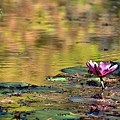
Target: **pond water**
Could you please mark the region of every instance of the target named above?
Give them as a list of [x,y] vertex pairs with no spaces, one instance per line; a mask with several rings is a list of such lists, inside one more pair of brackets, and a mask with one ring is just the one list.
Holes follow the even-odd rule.
[[119,17],[120,13],[119,7],[120,3],[116,0],[115,1],[109,0],[105,1],[101,0],[96,1],[88,0],[70,0],[72,1],[64,0],[43,0],[45,1],[37,0],[13,0],[9,1],[5,0],[0,1],[0,14],[1,12],[0,21],[0,81],[24,81],[36,84],[46,84],[45,77],[58,74],[60,69],[67,67],[76,66],[86,66],[86,62],[90,59],[97,61],[120,61],[120,50],[119,21]]
[[[35,0],[0,0],[0,82],[24,82],[36,85],[50,85],[51,83],[45,79],[48,76],[54,76],[61,73],[60,69],[78,66],[86,66],[86,61],[91,60],[98,62],[103,61],[120,61],[120,0],[96,0],[98,1],[92,0]],[[66,96],[70,96],[69,92],[67,95],[61,95],[62,98]],[[44,94],[40,99],[47,98]],[[49,102],[45,103],[43,104],[47,106]],[[78,105],[75,103],[71,107]],[[52,92],[53,96],[53,100],[55,96]],[[34,110],[31,106],[30,110]],[[10,116],[11,112],[7,114]],[[54,106],[57,106],[56,102]],[[65,105],[69,107],[69,104]],[[36,113],[41,111],[35,111]],[[65,114],[69,115],[65,111]],[[62,115],[59,112],[58,115]],[[17,97],[16,101],[19,99]],[[34,107],[34,105],[29,104]],[[23,110],[27,108],[22,108]],[[85,110],[87,109],[86,105]],[[87,96],[87,94],[83,91]],[[82,88],[79,89],[82,90]]]

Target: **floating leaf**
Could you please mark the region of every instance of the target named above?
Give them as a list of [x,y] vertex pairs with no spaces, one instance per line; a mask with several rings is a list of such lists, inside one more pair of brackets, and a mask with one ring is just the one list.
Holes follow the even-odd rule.
[[87,85],[92,86],[99,86],[100,88],[101,85],[100,78],[96,77],[90,77],[92,78],[87,78],[86,83]]
[[57,92],[61,92],[62,90],[63,89],[52,86],[40,86],[30,85],[26,83],[22,82],[24,83],[20,82],[14,82],[16,83],[12,82],[4,82],[0,83],[1,88],[0,91],[0,96],[6,95],[13,96],[22,96],[20,95],[24,93],[37,92],[52,92],[50,91],[54,92],[53,91]]
[[51,86],[40,86],[38,87],[31,87],[30,91],[33,92],[47,92],[48,91],[49,92],[54,91],[61,92],[62,90],[63,89]]
[[100,78],[98,77],[91,77],[86,79],[88,80],[86,81],[93,81],[100,82]]
[[118,87],[110,87],[104,88],[107,90],[114,90],[119,91],[120,90],[120,86],[116,86]]
[[46,80],[53,81],[57,81],[60,82],[58,81],[65,82],[69,80],[65,77],[54,76],[52,77],[53,76],[50,76],[46,77]]
[[[8,118],[13,118],[13,114],[10,112],[0,112],[0,119],[2,120],[11,120]],[[3,119],[3,118],[4,118],[5,119]]]
[[[79,115],[73,115],[69,113],[72,112],[67,110],[53,109],[45,109],[41,110],[35,110],[31,111],[23,112],[20,113],[20,118],[23,120],[29,119],[28,120],[40,119],[44,120],[42,119],[46,120],[50,118],[53,120],[78,120],[80,118]],[[15,118],[14,115],[14,113],[10,113],[6,112],[7,113],[3,112],[5,113],[2,112],[0,115],[0,118],[6,120],[8,119],[6,118],[11,118],[11,119]]]
[[53,120],[68,120],[66,119],[71,120],[78,120],[80,117],[78,115],[74,116],[76,115],[72,115],[71,116],[70,111],[57,109],[52,109],[54,110],[50,109],[45,109],[43,110],[31,111],[31,113],[28,117],[27,115],[27,119],[32,120],[35,118],[42,119],[46,120],[50,118]]
[[88,74],[88,68],[87,67],[77,66],[76,67],[72,67],[66,68],[61,69],[61,71],[66,73],[69,74],[77,74],[75,73],[82,74]]
[[22,82],[1,82],[0,84],[0,88],[13,88],[24,87],[28,87],[29,85],[29,84]]
[[64,84],[61,86],[68,88],[81,88],[81,85],[77,84]]
[[111,99],[107,99],[107,98],[103,100],[104,99],[95,98],[87,96],[74,96],[72,97],[71,97],[67,100],[74,102],[85,104],[94,104],[107,105],[115,105],[115,101],[114,101]]

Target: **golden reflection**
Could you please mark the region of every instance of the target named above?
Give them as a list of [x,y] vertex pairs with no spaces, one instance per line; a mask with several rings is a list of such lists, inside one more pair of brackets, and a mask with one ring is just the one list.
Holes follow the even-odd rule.
[[2,4],[3,13],[0,19],[0,25],[2,26],[0,29],[0,63],[0,81],[22,81],[31,83],[36,84],[46,84],[45,77],[50,75],[54,75],[58,74],[60,69],[72,66],[76,66],[80,65],[85,66],[86,61],[90,59],[94,59],[95,61],[106,60],[114,60],[118,61],[120,57],[119,56],[120,51],[119,47],[120,41],[118,34],[119,28],[117,27],[118,21],[118,12],[113,14],[106,10],[108,9],[111,10],[109,5],[107,9],[103,6],[106,4],[103,0],[99,0],[98,2],[92,1],[87,1],[75,0],[74,2],[70,2],[66,0],[50,1],[52,0],[36,1],[31,0],[27,1],[12,1],[9,3],[5,0],[1,2]]

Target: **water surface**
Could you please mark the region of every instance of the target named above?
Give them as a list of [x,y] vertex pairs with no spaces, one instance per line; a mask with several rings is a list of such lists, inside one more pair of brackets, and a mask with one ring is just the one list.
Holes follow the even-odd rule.
[[48,84],[44,77],[58,74],[60,69],[73,66],[86,66],[86,62],[91,59],[98,62],[101,61],[120,61],[120,38],[119,34],[120,12],[119,5],[120,7],[120,2],[117,0],[114,1],[110,0],[105,1],[101,0],[96,1],[88,0],[51,0],[43,0],[45,1],[37,0],[9,0],[11,1],[4,0],[0,0],[0,63],[0,81],[10,81],[12,82],[17,81],[21,81],[39,85]]

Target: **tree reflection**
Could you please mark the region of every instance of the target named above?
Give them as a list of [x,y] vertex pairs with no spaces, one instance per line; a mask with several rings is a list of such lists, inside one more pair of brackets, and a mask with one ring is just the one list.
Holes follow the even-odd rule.
[[[42,1],[40,0],[36,0],[22,1],[24,0],[12,1],[2,0],[0,4],[0,8],[4,10],[1,18],[0,19],[0,47],[1,45],[0,51],[2,59],[1,58],[1,63],[3,62],[5,67],[8,62],[11,68],[1,69],[8,72],[8,76],[2,73],[3,79],[9,80],[18,79],[17,74],[22,77],[22,80],[28,79],[31,81],[35,81],[41,78],[42,79],[47,75],[51,75],[57,73],[59,69],[61,69],[64,67],[78,65],[85,65],[85,62],[89,59],[95,59],[97,62],[100,59],[106,59],[110,58],[111,60],[115,59],[119,60],[119,24],[119,0],[112,1],[112,0],[105,1],[101,0],[97,1],[77,0],[60,0],[56,1],[46,0]],[[105,52],[109,51],[111,55],[115,52],[114,57],[109,57]],[[3,60],[4,56],[7,56],[5,61]],[[35,77],[32,76],[32,73],[35,73]],[[38,66],[42,66],[39,69]],[[102,54],[104,50],[104,55]],[[29,70],[32,69],[32,72]]]

